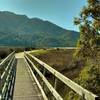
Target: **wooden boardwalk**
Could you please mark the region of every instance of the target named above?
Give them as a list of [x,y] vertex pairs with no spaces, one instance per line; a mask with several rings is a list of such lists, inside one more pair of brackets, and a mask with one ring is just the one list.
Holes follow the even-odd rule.
[[[0,68],[4,71],[1,73],[0,80],[1,85],[0,88],[0,100],[64,100],[62,96],[58,92],[56,88],[57,86],[57,81],[59,80],[65,85],[69,87],[79,95],[82,99],[83,100],[99,100],[100,98],[100,97],[99,97],[91,92],[85,89],[73,81],[66,77],[62,74],[45,63],[34,56],[28,53],[29,52],[24,52],[15,54],[15,52],[13,52],[7,56],[0,64]],[[51,85],[51,84],[46,77],[45,73],[48,71],[54,76],[55,80],[53,85]],[[43,71],[40,71],[36,65],[32,62],[32,58],[34,60],[43,67]],[[33,71],[34,70],[40,76],[42,80],[42,84],[40,84],[38,79]],[[48,90],[46,92],[46,88],[47,86]],[[49,91],[52,95],[52,97],[50,94],[49,96]],[[17,66],[16,64],[16,60],[17,58]],[[46,86],[46,87],[43,86],[47,85]],[[48,95],[45,94],[47,94],[48,92]],[[16,59],[15,58],[16,56]]]
[[19,54],[16,55],[17,61],[17,68],[16,77],[15,84],[14,93],[13,100],[43,100],[42,96],[34,80],[35,79],[32,79],[30,74],[29,74],[27,66],[25,64],[24,60],[23,53]]

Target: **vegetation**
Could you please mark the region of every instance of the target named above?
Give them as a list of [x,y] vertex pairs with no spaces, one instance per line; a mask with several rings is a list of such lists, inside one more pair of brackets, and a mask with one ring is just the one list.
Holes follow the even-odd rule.
[[[76,78],[75,81],[82,86],[92,92],[100,97],[100,32],[99,34],[100,30],[100,1],[98,0],[88,0],[88,3],[86,7],[83,7],[82,12],[81,10],[80,16],[79,18],[75,18],[75,21],[74,21],[76,25],[79,25],[80,31],[80,39],[79,39],[77,47],[78,47],[78,51],[77,49],[74,55],[75,59],[76,60],[84,61],[84,67],[79,76],[79,77]],[[81,98],[77,96],[74,92],[71,91],[69,94],[69,95],[68,99],[71,100],[81,100]]]
[[[63,71],[70,69],[70,66],[72,62],[72,55],[74,51],[74,49],[70,50],[72,49],[69,50],[65,49],[49,49],[45,50],[41,49],[42,50],[36,50],[36,52],[31,52],[31,54],[32,54],[43,61],[57,70],[61,72],[65,72]],[[67,66],[66,64],[67,62]]]
[[79,36],[79,33],[77,32],[64,29],[48,21],[45,21],[38,18],[34,18],[30,19],[26,16],[24,15],[17,15],[13,13],[4,11],[5,12],[0,12],[0,45],[12,46],[29,47],[42,47],[40,48],[47,47],[58,47],[71,46],[75,46],[76,44],[76,42]]
[[88,5],[87,7],[83,7],[82,12],[81,10],[80,18],[75,18],[74,24],[75,23],[77,25],[79,25],[80,31],[80,38],[78,42],[78,48],[79,48],[77,52],[76,53],[77,56],[88,57],[94,57],[96,54],[97,50],[96,50],[98,46],[99,43],[96,43],[100,41],[99,37],[100,37],[99,33],[100,29],[100,9],[99,11],[100,7],[100,3],[99,5],[100,1],[98,0],[88,0]]
[[[44,50],[42,49],[35,52],[30,52],[34,55],[63,74],[73,80],[84,88],[85,88],[100,97],[100,0],[88,0],[87,2],[87,6],[84,6],[80,14],[79,18],[75,18],[74,23],[79,26],[80,33],[80,37],[77,44],[77,49],[74,54],[74,60],[73,58],[73,54],[74,50],[55,49],[55,50],[50,49],[48,50]],[[0,35],[1,33],[0,42],[1,44],[19,46],[23,46],[28,47],[26,46],[35,47],[46,47],[75,46],[77,40],[79,36],[79,32],[69,31],[64,29],[50,22],[41,20],[41,19],[36,18],[30,19],[26,17],[28,16],[22,15],[17,15],[13,13],[7,12],[0,12],[0,22],[3,24],[0,24]],[[62,85],[59,81],[58,84],[57,89],[59,93],[61,93],[65,100],[81,100],[82,98],[78,96],[75,92],[65,87],[62,90]],[[51,83],[52,85],[53,81],[53,78],[51,74],[47,72],[46,71],[47,78]],[[9,53],[2,53],[2,50],[0,54],[1,59],[3,59]],[[13,49],[17,52],[25,50],[30,50],[31,48],[26,48],[21,49]]]
[[1,60],[5,58],[6,56],[7,58],[7,54],[8,55],[13,51],[11,49],[5,48],[0,48],[0,58]]
[[[55,69],[59,71],[59,72],[73,80],[75,78],[78,76],[82,68],[80,66],[81,65],[77,64],[75,64],[72,59],[73,58],[73,54],[75,50],[73,49],[60,49],[56,48],[58,49],[48,49],[46,50],[42,49],[31,52],[31,54],[35,56],[43,61]],[[66,97],[66,93],[67,93],[71,90],[60,81],[58,81],[57,84],[57,90],[59,93],[59,94],[63,96],[64,100],[66,100],[65,95]],[[45,75],[46,77],[53,86],[54,83],[54,78],[52,74],[50,74],[47,70]],[[44,70],[39,68],[43,68],[35,62],[34,62],[37,67],[40,67],[38,68],[42,71],[41,72]],[[79,65],[78,67],[77,65],[78,65]],[[49,92],[48,94],[50,94]]]

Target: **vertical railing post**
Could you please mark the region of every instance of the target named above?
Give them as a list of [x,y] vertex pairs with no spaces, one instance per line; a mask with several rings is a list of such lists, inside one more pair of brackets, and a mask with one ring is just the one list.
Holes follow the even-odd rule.
[[43,74],[45,77],[46,70],[44,67]]
[[57,89],[57,85],[58,79],[56,78],[55,77],[54,86],[55,91]]
[[[56,91],[57,87],[57,84],[58,80],[55,76],[54,83],[54,88]],[[55,100],[55,97],[53,97],[53,100]]]
[[82,93],[82,95],[81,100],[86,100],[85,97],[84,93]]
[[[44,77],[45,76],[46,70],[44,67],[43,72]],[[42,80],[42,87],[44,90],[44,82]]]

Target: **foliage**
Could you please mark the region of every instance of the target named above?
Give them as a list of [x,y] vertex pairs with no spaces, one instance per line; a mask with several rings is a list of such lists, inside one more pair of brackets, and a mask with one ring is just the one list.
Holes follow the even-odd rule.
[[[80,76],[76,78],[75,81],[77,83],[88,90],[92,92],[100,97],[100,0],[88,0],[88,2],[87,6],[83,7],[82,12],[81,10],[80,16],[79,18],[75,18],[74,23],[77,25],[79,25],[80,33],[80,38],[77,45],[78,49],[76,51],[74,55],[75,59],[75,60],[80,59],[84,59],[85,63],[85,65],[83,69],[79,75]],[[72,91],[66,96],[68,96],[68,100],[80,100],[82,99],[78,96]]]
[[90,56],[92,57],[96,55],[96,49],[98,45],[97,44],[98,37],[100,30],[100,1],[98,0],[88,0],[88,5],[84,7],[83,8],[80,14],[80,17],[79,18],[75,18],[74,23],[77,25],[79,25],[80,31],[80,38],[78,42],[78,46],[77,44],[78,49],[76,53],[74,54],[77,56],[86,57],[90,57]]
[[[79,77],[77,77],[74,81],[80,85],[84,88],[90,91],[100,97],[100,60],[99,62],[100,57],[99,55],[98,59],[93,60],[95,59],[88,59],[86,65],[85,66],[79,75]],[[73,98],[72,100],[81,100],[80,96],[78,96],[75,92],[71,91],[71,93],[70,91],[68,95],[67,93],[67,97],[70,98],[67,100],[71,100],[70,99]]]

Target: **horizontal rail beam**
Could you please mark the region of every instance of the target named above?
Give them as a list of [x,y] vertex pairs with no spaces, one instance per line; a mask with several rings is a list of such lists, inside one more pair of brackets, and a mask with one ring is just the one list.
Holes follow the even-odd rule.
[[54,69],[50,66],[45,63],[34,56],[28,53],[24,53],[34,59],[36,61],[46,69],[50,72],[61,81],[73,90],[81,96],[83,97],[83,95],[85,99],[88,100],[97,100],[98,98],[98,96],[97,96],[91,92],[90,92],[79,85],[75,83],[75,82],[66,77]]
[[[9,94],[9,90],[8,90],[9,88],[8,88],[10,84],[9,81],[11,79],[12,76],[12,69],[13,69],[13,65],[15,60],[15,55],[14,55],[15,52],[10,53],[0,64],[0,71],[2,70],[2,72],[0,72],[0,100],[2,99],[5,99],[6,100],[7,97],[4,97],[7,96],[7,94]],[[3,68],[3,69],[2,69]],[[12,81],[12,80],[11,80]],[[6,93],[7,93],[7,94]]]
[[0,69],[5,63],[6,62],[12,57],[12,56],[15,52],[15,51],[11,53],[0,63]]
[[11,75],[11,74],[15,60],[15,58],[14,58],[10,68],[8,74],[8,75],[5,82],[3,87],[2,90],[2,95],[6,90],[6,86],[10,83],[8,82]]
[[44,99],[44,100],[48,100],[48,99],[41,86],[33,72],[28,63],[26,59],[27,58],[24,58],[26,65],[27,63],[28,68],[31,73],[31,74],[33,77],[41,92]]
[[10,67],[10,65],[13,60],[14,56],[13,56],[9,62],[7,66],[4,70],[4,71],[1,76],[1,81],[3,79],[5,75],[8,71]]
[[63,100],[63,99],[53,87],[48,81],[45,77],[38,69],[30,59],[25,55],[25,57],[31,64],[33,68],[34,66],[34,68],[39,75],[42,79],[48,88],[56,99],[57,100]]

